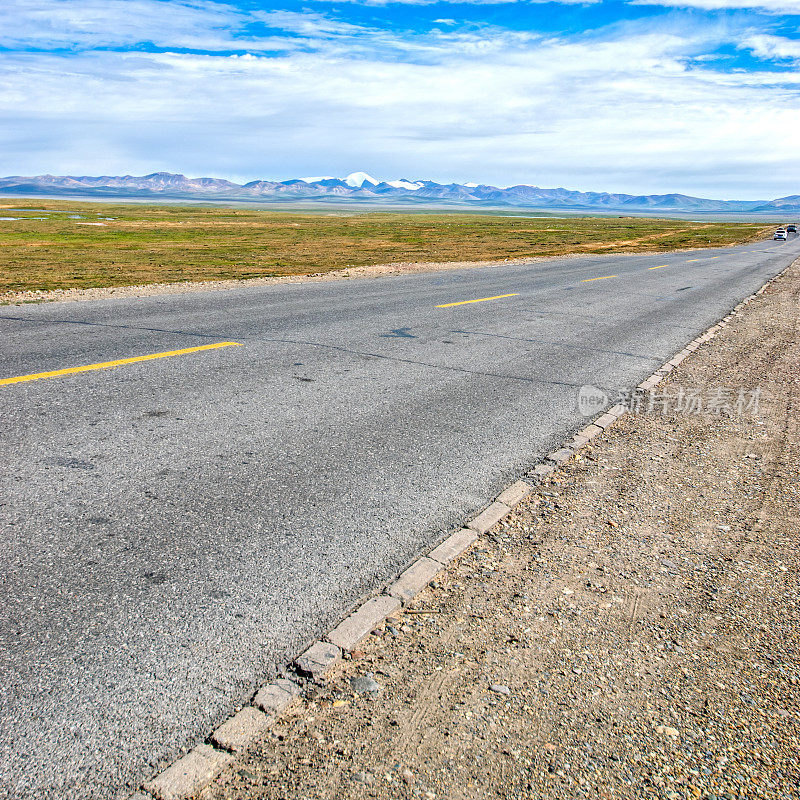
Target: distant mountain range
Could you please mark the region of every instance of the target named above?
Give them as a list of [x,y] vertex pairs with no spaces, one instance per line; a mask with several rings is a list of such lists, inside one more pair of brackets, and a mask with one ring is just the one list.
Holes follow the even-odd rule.
[[523,184],[502,188],[481,184],[441,184],[426,180],[378,180],[363,172],[356,172],[343,179],[325,176],[281,181],[260,180],[242,184],[215,178],[188,178],[183,175],[159,172],[143,176],[62,176],[44,175],[29,177],[13,176],[0,179],[0,193],[8,196],[25,195],[75,196],[99,198],[149,198],[269,201],[300,201],[341,202],[439,206],[445,205],[577,210],[635,211],[789,213],[800,212],[800,194],[768,201],[727,201],[699,198],[680,194],[640,195],[548,189]]

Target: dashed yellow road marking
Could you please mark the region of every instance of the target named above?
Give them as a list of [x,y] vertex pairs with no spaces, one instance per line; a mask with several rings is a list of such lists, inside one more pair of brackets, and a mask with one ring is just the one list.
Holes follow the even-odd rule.
[[602,276],[588,279],[584,279],[580,281],[582,282],[588,282],[612,278],[616,278],[619,276],[617,275],[610,275],[608,276]]
[[699,258],[695,258],[693,259],[689,259],[685,262],[687,263],[694,262],[701,260],[703,260]]
[[443,304],[436,306],[436,308],[445,308],[486,301],[516,296],[520,293],[510,293],[512,294],[507,294],[489,297]]
[[0,379],[0,385],[4,385],[35,380],[57,377],[94,370],[113,368],[118,366],[151,360],[187,354],[230,346],[243,346],[239,342],[220,342],[217,343],[182,349],[93,364],[8,378]]
[[668,264],[664,264],[666,265],[662,265],[654,266],[647,269],[652,270],[663,268],[669,266]]

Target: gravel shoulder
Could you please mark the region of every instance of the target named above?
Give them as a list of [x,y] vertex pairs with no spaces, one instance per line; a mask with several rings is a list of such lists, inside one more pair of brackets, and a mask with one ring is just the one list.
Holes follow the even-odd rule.
[[295,703],[267,737],[233,763],[202,795],[212,799],[434,798],[800,798],[798,644],[800,639],[799,502],[800,265],[796,264],[662,383],[658,393],[762,388],[758,408],[707,414],[670,410],[627,415],[558,472],[423,593],[411,607],[370,636],[363,649]]

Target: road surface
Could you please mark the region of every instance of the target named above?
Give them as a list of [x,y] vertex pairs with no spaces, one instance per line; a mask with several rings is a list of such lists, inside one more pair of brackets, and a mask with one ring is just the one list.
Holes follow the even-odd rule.
[[[352,281],[280,285],[220,292],[0,308],[0,380],[56,371],[52,377],[0,383],[0,516],[3,600],[0,616],[0,797],[62,800],[121,796],[209,733],[293,655],[337,621],[363,594],[391,577],[585,422],[577,412],[576,392],[582,384],[629,389],[800,254],[800,240],[730,248],[654,255],[563,258],[537,263]],[[73,369],[166,353],[175,354],[84,371]]]

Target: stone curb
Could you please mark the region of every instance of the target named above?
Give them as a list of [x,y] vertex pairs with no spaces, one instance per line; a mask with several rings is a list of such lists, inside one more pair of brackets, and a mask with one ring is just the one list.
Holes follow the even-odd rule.
[[329,642],[318,641],[312,645],[294,661],[294,665],[300,674],[315,680],[328,672],[342,658],[341,649]]
[[510,512],[510,507],[505,504],[498,501],[494,501],[471,521],[467,523],[467,527],[473,529],[479,534],[484,534],[505,516]]
[[248,706],[243,708],[219,727],[211,736],[211,741],[220,748],[233,752],[239,752],[244,750],[259,736],[267,731],[271,726],[274,720],[258,709],[252,706]]
[[[321,640],[314,643],[293,661],[293,665],[301,676],[314,681],[324,677],[342,658],[343,652],[351,653],[366,636],[420,593],[439,572],[454,561],[531,494],[536,484],[542,482],[628,411],[623,405],[616,405],[604,412],[528,472],[528,480],[519,480],[507,488],[463,528],[451,534],[428,554],[417,559],[386,589],[386,593],[368,599]],[[127,800],[189,800],[211,782],[227,764],[268,730],[303,689],[299,683],[286,679],[279,679],[259,689],[250,705],[237,712],[212,733],[208,743],[199,745],[143,786],[142,790],[129,796]],[[728,315],[693,340],[635,388],[639,391],[649,391],[701,346],[715,337],[746,305],[765,292],[770,285],[794,265],[795,261],[734,307]]]
[[234,757],[232,754],[221,751],[207,744],[200,744],[161,773],[142,788],[158,800],[184,800],[209,784]]
[[445,565],[449,564],[467,550],[478,539],[478,534],[473,530],[469,528],[464,528],[451,535],[429,553],[429,557]]
[[274,718],[278,716],[290,705],[292,701],[301,691],[301,687],[296,683],[287,679],[279,679],[259,689],[253,700],[253,704],[266,714]]
[[516,482],[503,491],[497,498],[497,502],[504,504],[512,509],[532,493],[533,487],[521,480]]
[[576,437],[586,438],[588,441],[603,432],[603,428],[593,423],[577,433]]
[[398,599],[405,605],[416,597],[444,567],[442,563],[424,555],[403,572],[395,583],[387,590],[389,595]]
[[530,474],[536,479],[541,479],[546,477],[556,470],[556,465],[552,463],[547,464],[540,464],[536,466]]
[[574,450],[569,447],[563,447],[547,455],[547,460],[553,462],[555,465],[559,466],[567,462],[574,454]]
[[399,609],[402,603],[397,598],[386,595],[380,595],[369,599],[340,623],[325,637],[327,641],[344,651],[352,652],[363,639],[382,623],[390,615]]

